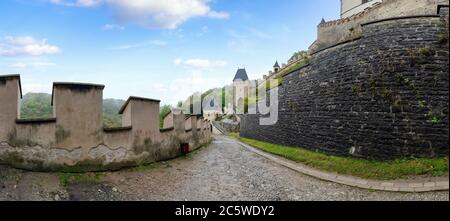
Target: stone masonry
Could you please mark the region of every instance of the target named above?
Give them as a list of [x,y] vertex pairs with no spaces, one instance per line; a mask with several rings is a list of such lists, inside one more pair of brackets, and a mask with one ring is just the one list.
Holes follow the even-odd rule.
[[[170,159],[181,155],[181,144],[189,143],[191,151],[210,142],[211,138],[210,125],[204,120],[195,116],[190,117],[187,123],[184,114],[180,111],[171,113],[165,123],[171,125],[159,130],[159,115],[160,101],[151,99],[136,97],[130,97],[119,112],[122,116],[122,128],[104,128],[102,120],[102,102],[104,85],[73,83],[54,83],[52,101],[54,118],[26,120],[20,119],[20,114],[21,83],[19,75],[0,76],[0,164],[6,164],[20,168],[42,171],[67,171],[72,172],[112,170]],[[189,129],[185,128],[188,122]]]
[[449,156],[449,120],[448,116],[449,86],[448,6],[440,6],[437,14],[390,18],[362,24],[362,37],[332,46],[312,54],[310,64],[285,76],[279,89],[279,120],[274,126],[259,126],[260,115],[242,115],[241,128],[241,136],[289,146],[295,146],[342,156],[355,156],[364,158],[384,160],[408,157],[426,157]]

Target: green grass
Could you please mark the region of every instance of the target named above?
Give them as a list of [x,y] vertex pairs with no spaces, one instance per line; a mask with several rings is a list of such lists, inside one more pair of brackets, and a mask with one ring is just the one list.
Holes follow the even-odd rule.
[[99,173],[59,173],[59,180],[61,185],[63,186],[67,186],[71,183],[82,182],[87,182],[96,183],[100,182],[101,178],[101,174]]
[[289,67],[280,71],[277,75],[278,76],[284,77],[286,75],[292,72],[302,68],[310,63],[309,59],[305,59],[305,60],[300,61],[293,65],[292,65]]
[[151,170],[160,168],[162,164],[162,162],[154,162],[156,163],[145,164],[138,166],[130,168],[129,171],[136,172],[145,172]]
[[228,135],[237,138],[242,142],[269,153],[284,157],[291,160],[325,171],[334,172],[344,175],[350,175],[366,179],[381,180],[386,180],[405,179],[420,175],[426,175],[435,177],[448,175],[449,169],[449,163],[448,158],[424,159],[413,158],[389,161],[374,161],[349,157],[338,157],[294,147],[288,147],[250,139],[240,137],[235,133]]

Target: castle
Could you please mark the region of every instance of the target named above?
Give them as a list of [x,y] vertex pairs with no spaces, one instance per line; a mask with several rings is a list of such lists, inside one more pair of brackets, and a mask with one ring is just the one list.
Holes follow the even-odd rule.
[[423,15],[430,15],[435,14],[439,5],[448,5],[448,0],[383,0],[341,0],[341,18],[333,21],[325,21],[324,19],[317,25],[317,38],[309,47],[307,51],[302,51],[294,56],[286,63],[282,63],[280,67],[277,61],[272,70],[262,77],[265,79],[274,79],[280,75],[286,74],[285,71],[289,72],[293,69],[299,69],[295,66],[303,66],[307,64],[311,55],[320,51],[341,43],[345,43],[362,37],[362,24],[368,23],[374,21],[398,17],[403,17]]
[[265,115],[251,114],[241,116],[240,136],[282,145],[300,147],[335,155],[359,157],[368,159],[385,160],[412,157],[426,157],[449,156],[449,120],[448,113],[449,91],[449,45],[448,28],[449,10],[448,1],[438,0],[400,0],[362,1],[342,0],[343,10],[352,6],[360,6],[343,14],[342,18],[334,21],[322,21],[318,26],[317,40],[310,46],[304,59],[297,59],[290,65],[275,66],[265,79],[279,79],[279,117],[277,123],[272,125],[260,125],[260,120]]
[[54,82],[53,87],[52,98],[53,118],[24,120],[20,118],[20,100],[22,96],[21,80],[19,75],[9,75],[0,77],[0,163],[31,170],[54,171],[95,171],[115,169],[170,159],[183,154],[181,147],[189,146],[193,150],[211,142],[210,124],[203,119],[193,115],[187,118],[181,111],[174,111],[165,117],[165,129],[160,129],[159,120],[160,100],[137,97],[130,97],[122,107],[120,111],[122,115],[122,127],[116,128],[103,128],[102,113],[103,85],[76,83]]
[[[243,114],[246,110],[246,99],[250,96],[252,88],[252,82],[249,78],[247,72],[245,68],[238,68],[234,77],[230,92],[226,90],[221,91],[220,93],[224,93],[222,98],[211,96],[204,101],[205,103],[203,106],[203,117],[211,122],[214,121],[221,116],[231,114]],[[230,100],[223,100],[223,97],[227,97],[227,93],[230,93],[231,97]],[[225,102],[224,106],[222,110],[222,102]]]
[[448,0],[417,0],[413,1],[409,0],[374,0],[370,1],[366,0],[341,0],[341,14],[342,18],[334,21],[328,21],[322,20],[318,26],[317,35],[317,39],[309,48],[309,54],[322,50],[341,42],[351,41],[362,36],[362,29],[361,24],[367,23],[373,21],[387,19],[397,17],[401,17],[436,14],[438,5],[448,5]]
[[[289,66],[274,64],[274,72],[279,79],[279,118],[277,124],[265,126],[259,124],[260,116],[256,114],[241,114],[240,136],[290,146],[297,146],[331,154],[381,160],[411,157],[425,157],[448,156],[449,134],[449,54],[448,25],[449,9],[447,0],[384,0],[336,21],[322,21],[318,27],[318,37],[306,54],[300,55]],[[115,169],[174,158],[186,151],[185,146],[195,149],[211,141],[211,127],[206,121],[196,116],[185,117],[182,111],[174,110],[164,118],[164,129],[159,129],[159,100],[131,96],[120,110],[122,116],[122,128],[103,128],[101,107],[104,85],[58,82],[53,84],[52,103],[54,116],[49,119],[20,120],[19,110],[22,93],[20,75],[0,76],[0,163],[33,170],[76,171],[93,171]],[[233,108],[238,112],[245,108],[245,98],[249,93],[249,81],[245,69],[239,69],[234,79]]]
[[238,69],[235,76],[233,80],[233,112],[237,114],[242,114],[246,112],[245,107],[245,100],[249,97],[249,93],[251,85],[245,68],[243,69]]

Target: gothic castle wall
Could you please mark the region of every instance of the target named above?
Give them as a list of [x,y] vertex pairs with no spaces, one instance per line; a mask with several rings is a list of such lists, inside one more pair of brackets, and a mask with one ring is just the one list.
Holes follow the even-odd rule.
[[314,53],[319,50],[332,46],[336,44],[357,38],[362,36],[362,29],[361,24],[377,20],[395,17],[425,15],[436,14],[438,5],[448,5],[448,0],[384,0],[381,2],[376,4],[362,12],[354,15],[350,17],[332,21],[325,22],[318,25],[318,30],[317,39],[310,47],[310,52]]
[[277,124],[270,126],[260,126],[259,121],[262,116],[256,115],[243,115],[241,123],[241,136],[273,143],[322,151],[331,154],[383,160],[408,157],[425,157],[448,156],[449,148],[449,120],[448,116],[449,92],[448,7],[439,7],[439,14],[422,15],[392,18],[375,21],[361,25],[361,37],[348,42],[341,43],[313,53],[311,57],[310,65],[284,76],[281,86],[277,89],[279,93],[279,118]]
[[23,120],[19,118],[19,100],[21,96],[20,75],[0,76],[0,164],[7,164],[20,168],[44,171],[93,171],[119,169],[123,167],[134,166],[174,158],[181,154],[180,145],[189,142],[191,151],[210,142],[211,138],[210,127],[207,121],[193,116],[189,118],[189,130],[186,130],[185,114],[180,112],[167,117],[166,123],[171,123],[170,127],[160,130],[159,125],[159,101],[145,98],[130,97],[119,112],[123,117],[122,128],[103,128],[102,113],[103,85],[99,85],[72,83],[54,83],[52,99],[54,118],[45,119]]

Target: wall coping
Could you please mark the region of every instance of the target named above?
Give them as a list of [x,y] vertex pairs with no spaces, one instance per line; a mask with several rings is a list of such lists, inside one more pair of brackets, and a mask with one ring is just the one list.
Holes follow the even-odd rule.
[[105,87],[105,85],[88,83],[70,82],[54,82],[53,85],[52,90],[52,94],[51,105],[55,104],[54,103],[54,91],[55,87],[62,87],[72,89],[96,89],[103,90]]
[[77,86],[84,87],[89,87],[93,88],[104,89],[105,87],[105,85],[97,84],[88,83],[70,82],[54,82],[53,85],[53,87],[58,87],[56,86],[65,87],[79,87]]
[[166,113],[163,117],[163,119],[164,119],[172,113],[172,110],[170,110],[170,111]]
[[406,16],[394,17],[383,19],[376,20],[364,23],[361,24],[362,27],[365,26],[378,23],[389,21],[402,20],[406,19],[423,18],[440,18],[440,15],[417,15],[413,16]]
[[355,41],[360,40],[362,37],[363,36],[359,37],[348,40],[341,42],[338,43],[327,47],[319,50],[312,53],[311,52],[311,56],[332,48],[342,45],[349,43],[351,43]]
[[119,111],[119,114],[123,114],[123,113],[131,100],[136,100],[149,102],[153,102],[160,103],[161,101],[159,100],[148,98],[139,97],[135,96],[130,96],[125,103],[124,103]]
[[170,127],[168,128],[164,128],[160,129],[160,132],[164,133],[165,132],[173,131],[175,128],[174,127]]
[[19,124],[39,124],[54,123],[56,122],[56,118],[38,118],[34,119],[16,119],[16,123]]
[[107,128],[103,128],[104,132],[108,133],[121,132],[128,131],[132,130],[132,126],[129,126],[125,127],[119,127]]
[[19,83],[20,98],[23,98],[23,96],[21,82],[20,74],[13,74],[11,75],[0,75],[0,79],[12,79],[17,78]]

